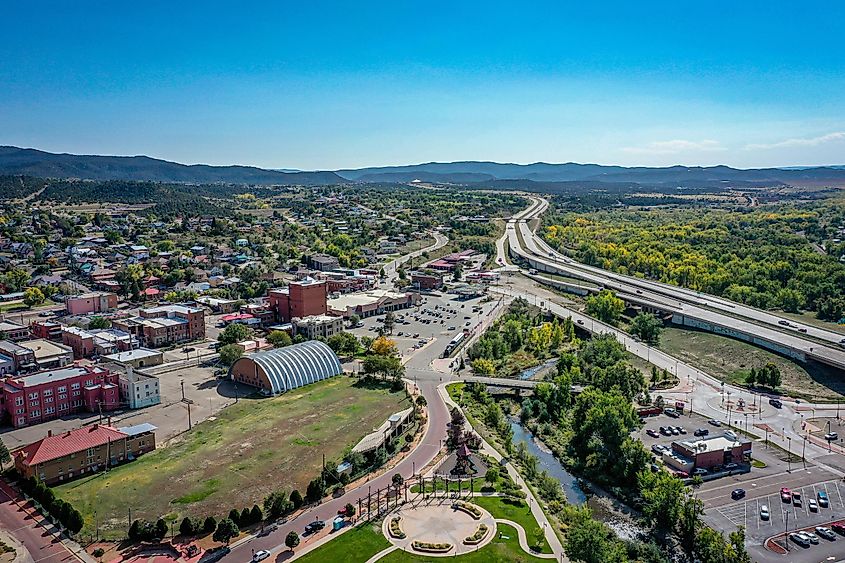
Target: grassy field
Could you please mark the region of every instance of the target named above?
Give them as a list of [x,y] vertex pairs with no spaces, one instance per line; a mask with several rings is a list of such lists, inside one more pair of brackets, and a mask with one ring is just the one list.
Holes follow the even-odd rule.
[[[500,497],[475,497],[470,501],[487,510],[496,518],[501,518],[510,520],[522,526],[527,535],[530,547],[533,543],[535,531],[539,526],[531,511],[527,501],[520,506],[516,506],[510,503],[506,502]],[[541,545],[537,546],[541,553],[550,553],[552,552],[544,538]]]
[[710,333],[674,327],[669,327],[662,333],[659,347],[680,360],[695,366],[720,379],[733,383],[743,383],[746,375],[752,367],[760,367],[768,362],[773,362],[780,368],[783,381],[781,391],[800,398],[818,400],[837,400],[845,395],[845,378],[835,370],[819,364],[802,364],[745,342]]
[[380,522],[373,524],[363,524],[346,532],[324,545],[308,553],[297,560],[302,563],[322,563],[327,562],[364,563],[372,556],[391,545],[381,532]]
[[408,407],[409,403],[404,394],[356,387],[353,379],[337,377],[298,389],[275,398],[243,400],[177,438],[166,447],[110,471],[58,486],[54,492],[82,512],[86,526],[83,534],[92,533],[97,510],[101,537],[118,538],[125,536],[129,506],[134,519],[180,518],[186,515],[223,517],[232,509],[258,505],[270,491],[298,489],[304,494],[307,483],[318,475],[323,453],[329,461],[340,459],[344,450],[380,424],[391,414]]

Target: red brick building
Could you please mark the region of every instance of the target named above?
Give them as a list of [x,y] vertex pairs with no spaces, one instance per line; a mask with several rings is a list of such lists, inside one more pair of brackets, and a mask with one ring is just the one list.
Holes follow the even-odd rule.
[[139,310],[140,316],[126,319],[118,319],[113,321],[113,327],[128,333],[138,339],[146,347],[158,347],[205,338],[206,331],[205,327],[204,308],[182,305],[165,305],[157,307]]
[[288,322],[295,317],[303,317],[326,314],[328,290],[326,281],[313,280],[309,278],[298,282],[291,282],[287,288],[270,290],[269,295],[270,308],[274,311],[277,321]]
[[12,453],[16,469],[25,477],[36,477],[46,484],[54,484],[100,471],[107,467],[134,460],[139,456],[156,449],[155,436],[155,427],[149,424],[143,424],[119,429],[108,426],[95,424],[54,435],[50,430],[46,437],[17,450]]
[[119,405],[118,375],[98,367],[86,366],[84,367],[69,367],[19,376],[7,377],[0,388],[0,409],[13,427],[17,428],[54,419],[81,411],[95,412],[99,410],[108,411],[116,409]]
[[412,272],[411,277],[412,286],[418,287],[420,290],[427,291],[442,288],[444,281],[444,276],[440,273]]
[[113,293],[102,292],[84,294],[77,296],[70,296],[65,301],[67,313],[71,315],[82,315],[105,312],[117,307],[118,302],[117,295]]

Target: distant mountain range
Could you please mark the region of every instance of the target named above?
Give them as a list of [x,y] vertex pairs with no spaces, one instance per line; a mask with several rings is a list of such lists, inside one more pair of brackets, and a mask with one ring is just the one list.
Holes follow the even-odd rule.
[[194,183],[277,184],[322,185],[345,183],[344,179],[332,172],[286,172],[247,166],[236,166],[186,165],[143,156],[108,156],[57,154],[37,150],[6,146],[0,146],[0,174],[27,175],[46,178],[73,178],[91,180],[128,180]]
[[554,184],[582,184],[586,186],[621,185],[705,187],[795,185],[822,185],[845,186],[845,166],[738,169],[725,166],[699,167],[630,167],[569,163],[560,164],[538,163],[524,165],[474,161],[322,171],[271,170],[247,166],[186,165],[143,156],[106,156],[58,154],[3,145],[0,149],[0,174],[19,174],[49,178],[74,178],[96,180],[119,179],[190,183],[275,184],[328,185],[354,182],[373,183],[405,183],[415,181],[497,187],[528,187],[537,189]]

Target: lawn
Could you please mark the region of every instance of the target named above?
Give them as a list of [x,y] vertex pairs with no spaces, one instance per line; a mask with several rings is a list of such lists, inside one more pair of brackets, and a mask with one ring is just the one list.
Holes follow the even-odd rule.
[[[501,497],[475,497],[469,501],[487,510],[496,518],[500,518],[510,520],[522,526],[527,535],[529,545],[532,545],[535,532],[539,526],[531,511],[527,501],[524,501],[520,507],[504,501]],[[539,551],[543,553],[550,553],[552,552],[545,539],[543,539]]]
[[403,393],[393,393],[388,390],[356,387],[351,378],[337,377],[304,387],[274,398],[243,400],[175,439],[167,446],[108,472],[81,479],[56,487],[55,493],[78,509],[85,518],[84,535],[93,532],[96,509],[101,539],[125,537],[129,507],[134,519],[180,518],[187,515],[224,517],[232,507],[240,509],[262,503],[264,497],[273,490],[299,489],[303,495],[308,482],[319,474],[323,453],[328,461],[338,460],[346,449],[384,421],[389,415],[410,405]]
[[[337,538],[298,559],[303,563],[313,563],[329,561],[342,561],[346,563],[362,563],[390,545],[381,532],[380,527],[370,524],[362,524],[361,526],[346,532]],[[448,559],[463,562],[476,563],[535,562],[544,560],[525,553],[519,545],[516,528],[505,524],[497,524],[497,533],[493,540],[487,545],[472,553]],[[378,561],[389,563],[436,562],[442,558],[428,557],[396,550],[390,553]]]
[[769,362],[775,363],[781,371],[783,383],[780,390],[793,396],[807,399],[832,401],[842,398],[845,393],[845,381],[831,368],[815,363],[802,364],[748,343],[723,336],[705,332],[674,327],[665,328],[661,335],[659,347],[668,353],[724,381],[741,384],[752,367],[760,367]]
[[335,539],[297,559],[300,563],[321,563],[325,562],[364,563],[372,556],[390,546],[390,542],[381,534],[380,521],[375,524],[363,524],[345,532]]

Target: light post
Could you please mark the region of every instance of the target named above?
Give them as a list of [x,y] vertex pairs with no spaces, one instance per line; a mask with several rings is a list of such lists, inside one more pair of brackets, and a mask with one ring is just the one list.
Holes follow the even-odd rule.
[[791,474],[791,437],[787,436],[788,446],[788,468],[787,472]]

